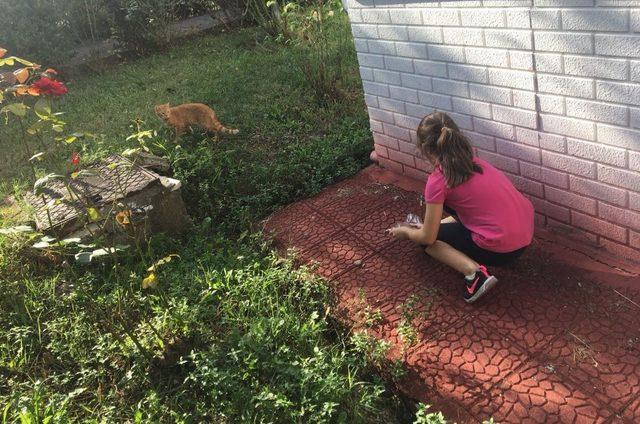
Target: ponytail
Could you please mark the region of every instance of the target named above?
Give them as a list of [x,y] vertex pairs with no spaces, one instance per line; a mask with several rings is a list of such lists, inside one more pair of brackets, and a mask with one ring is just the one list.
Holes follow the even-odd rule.
[[473,151],[468,140],[449,116],[441,112],[436,112],[423,118],[418,128],[418,147],[423,154],[437,161],[445,178],[448,187],[453,188],[467,181],[475,172],[482,173],[482,168],[473,161]]

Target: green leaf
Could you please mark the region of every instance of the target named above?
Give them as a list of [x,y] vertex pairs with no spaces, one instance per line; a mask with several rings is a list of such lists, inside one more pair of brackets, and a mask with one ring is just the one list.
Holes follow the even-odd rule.
[[63,125],[59,124],[56,124],[52,126],[52,130],[59,133],[64,131],[64,129]]
[[32,233],[36,231],[32,228],[32,227],[24,225],[20,225],[22,226],[17,226],[5,228],[0,228],[0,234],[7,235],[11,235],[23,233]]
[[147,271],[149,272],[153,272],[157,270],[157,268],[165,264],[170,262],[175,258],[180,258],[180,256],[176,254],[171,254],[155,262],[155,264],[148,268]]
[[80,177],[86,177],[98,175],[97,174],[94,170],[84,169],[79,171],[71,173],[71,179],[76,179]]
[[1,110],[0,109],[0,113],[11,113],[19,117],[25,117],[28,107],[22,103],[13,103],[6,106]]
[[41,118],[43,119],[47,118],[52,115],[51,114],[51,106],[50,102],[47,98],[43,97],[40,97],[34,106],[34,110],[37,115]]
[[64,140],[66,144],[71,144],[77,140],[77,137],[73,136],[68,136],[70,137],[66,137]]
[[91,254],[91,259],[108,255],[116,252],[116,249],[112,248],[101,248],[94,250]]
[[139,148],[133,148],[129,149],[126,149],[126,150],[122,152],[122,156],[128,157],[133,155],[137,153],[142,149]]
[[80,252],[75,255],[76,262],[83,264],[89,264],[93,259],[108,255],[115,252],[117,250],[113,248],[102,248],[91,251],[93,252]]
[[288,3],[284,6],[283,11],[284,13],[288,13],[288,12],[297,8],[297,4],[293,2],[289,2],[291,3]]
[[60,242],[64,245],[66,245],[77,244],[81,242],[81,239],[77,237],[73,238],[70,238],[64,239]]
[[101,216],[99,211],[96,208],[90,207],[88,208],[87,209],[87,213],[91,221],[95,221],[100,220]]
[[28,160],[31,162],[32,162],[36,160],[42,160],[42,157],[46,154],[43,152],[39,152],[35,154]]
[[91,257],[92,253],[90,252],[80,252],[76,254],[75,253],[75,258],[76,262],[83,264],[87,264],[91,262]]
[[145,138],[151,138],[154,136],[154,132],[151,130],[145,130],[132,134],[126,138],[126,141],[128,141],[135,138],[141,141]]
[[27,66],[31,67],[35,65],[34,63],[28,61],[15,56],[10,57],[10,58],[26,66]]
[[62,179],[65,178],[61,175],[51,173],[37,180],[34,184],[34,191],[36,194],[40,194],[42,190],[46,185],[49,181]]
[[38,120],[31,126],[27,129],[27,133],[33,135],[41,131],[45,124],[45,121],[42,120]]
[[40,241],[34,244],[33,247],[37,249],[43,249],[47,248],[51,246],[51,242],[55,241],[55,238],[54,238],[47,236],[45,236],[40,239]]
[[157,285],[157,277],[155,273],[151,272],[147,277],[142,280],[142,288],[144,289],[151,288],[155,288]]

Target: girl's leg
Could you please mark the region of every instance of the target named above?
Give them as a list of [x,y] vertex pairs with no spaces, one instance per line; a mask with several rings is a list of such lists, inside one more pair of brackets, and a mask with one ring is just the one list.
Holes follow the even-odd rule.
[[470,275],[479,269],[479,264],[464,254],[443,241],[437,240],[435,243],[425,248],[425,252],[435,259],[453,268],[464,275]]

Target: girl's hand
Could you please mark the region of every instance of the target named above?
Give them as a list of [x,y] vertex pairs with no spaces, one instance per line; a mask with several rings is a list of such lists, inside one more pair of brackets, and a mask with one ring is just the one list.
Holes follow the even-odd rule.
[[400,239],[404,239],[408,238],[408,227],[404,226],[396,226],[386,230],[386,233],[396,238]]

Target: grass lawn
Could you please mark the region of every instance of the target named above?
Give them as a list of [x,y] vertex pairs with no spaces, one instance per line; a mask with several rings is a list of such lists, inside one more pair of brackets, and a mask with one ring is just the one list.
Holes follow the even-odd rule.
[[[196,226],[184,241],[156,236],[138,259],[124,254],[118,267],[108,262],[88,268],[59,266],[56,258],[36,254],[12,239],[0,237],[0,415],[4,421],[57,422],[394,422],[389,406],[393,403],[365,357],[373,345],[360,337],[358,343],[331,328],[324,317],[331,296],[325,283],[275,256],[258,235],[252,235],[252,224],[280,206],[317,192],[331,182],[352,175],[367,164],[371,142],[354,51],[350,50],[343,100],[320,107],[296,68],[301,55],[295,47],[256,42],[264,37],[254,28],[231,33],[205,36],[156,54],[69,81],[70,92],[58,105],[71,129],[100,135],[82,146],[83,162],[136,145],[126,139],[136,118],[142,128],[158,130],[151,149],[170,158],[176,176],[183,180],[185,199]],[[153,113],[155,103],[203,102],[213,106],[224,124],[242,131],[215,142],[198,133],[182,138],[179,146]],[[24,157],[14,143],[15,127],[3,133],[0,162],[4,196],[24,187]],[[172,252],[181,256],[160,270],[157,290],[142,290],[140,284],[149,263]],[[44,163],[49,168],[64,168],[74,144]],[[349,31],[343,15],[338,30]]]

